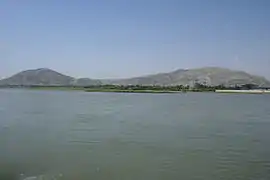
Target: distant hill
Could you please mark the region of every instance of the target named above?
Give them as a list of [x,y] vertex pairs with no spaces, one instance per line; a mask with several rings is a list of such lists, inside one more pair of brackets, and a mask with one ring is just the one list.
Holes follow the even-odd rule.
[[180,69],[179,70],[168,73],[163,73],[153,74],[145,76],[135,77],[134,78],[122,79],[112,80],[111,82],[112,84],[129,85],[169,85],[174,84],[173,81],[181,75],[179,74],[181,74],[187,71],[188,70]]
[[162,73],[151,75],[126,79],[112,81],[111,83],[124,85],[133,84],[147,85],[151,84],[160,85],[187,85],[192,86],[196,83],[198,83],[210,86],[224,85],[225,86],[231,86],[247,84],[255,84],[259,86],[265,86],[270,87],[270,82],[263,77],[249,74],[245,72],[241,71],[237,71],[224,68],[216,67],[204,67],[206,68],[188,69],[187,70],[181,69],[167,73]]
[[75,79],[72,83],[72,85],[77,86],[85,86],[96,85],[100,85],[103,83],[99,80],[96,80],[88,78],[78,78],[80,79]]
[[8,78],[0,80],[0,85],[22,85],[27,86],[27,85],[56,86],[67,86],[71,85],[78,86],[84,86],[101,84],[102,83],[98,80],[94,80],[87,78],[83,78],[77,79],[70,76],[65,75],[50,69],[44,68],[39,68],[41,69],[36,69],[23,71],[12,76]]
[[210,86],[224,85],[225,86],[231,86],[247,84],[254,84],[263,87],[270,87],[270,82],[263,77],[249,74],[243,71],[237,71],[224,68],[216,67],[204,67],[206,68],[188,69],[181,69],[167,73],[162,73],[132,78],[111,80],[101,80],[85,78],[81,78],[77,79],[73,77],[62,74],[50,69],[45,68],[29,70],[18,73],[8,78],[0,80],[0,85],[45,85],[65,86],[69,85],[78,86],[85,86],[105,84],[133,85],[187,85],[192,86],[196,83],[198,83]]
[[41,69],[36,69],[23,71],[16,74],[8,78],[1,80],[0,83],[2,85],[69,85],[74,79],[73,77],[67,76],[57,72],[50,69],[44,68],[39,68]]

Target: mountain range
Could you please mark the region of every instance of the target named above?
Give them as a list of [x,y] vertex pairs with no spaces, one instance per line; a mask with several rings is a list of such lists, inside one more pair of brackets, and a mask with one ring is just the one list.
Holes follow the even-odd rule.
[[270,81],[263,77],[255,75],[253,75],[243,71],[230,70],[230,69],[218,67],[203,67],[205,68],[187,69],[178,69],[178,70],[166,73],[161,73],[131,78],[110,80],[110,79],[103,80],[86,78],[76,78],[66,75],[60,73],[50,69],[44,68],[35,69],[23,71],[16,74],[8,78],[0,80],[0,85],[4,86],[7,85],[21,85],[25,86],[30,85],[53,86],[84,86],[97,85],[108,84],[131,85],[187,85],[192,86],[196,83],[198,83],[210,86],[224,85],[225,86],[231,86],[247,84],[254,84],[263,87],[270,87]]

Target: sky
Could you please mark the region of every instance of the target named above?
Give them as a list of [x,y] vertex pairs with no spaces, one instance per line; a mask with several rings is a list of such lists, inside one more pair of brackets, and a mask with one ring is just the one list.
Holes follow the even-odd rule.
[[0,77],[6,77],[23,70],[39,68],[48,68],[76,77],[103,78],[117,78],[132,77],[147,74],[172,71],[178,69],[196,68],[210,66],[216,66],[246,71],[250,73],[264,76],[270,79],[270,0],[264,0],[48,0],[44,1],[30,0],[0,0]]

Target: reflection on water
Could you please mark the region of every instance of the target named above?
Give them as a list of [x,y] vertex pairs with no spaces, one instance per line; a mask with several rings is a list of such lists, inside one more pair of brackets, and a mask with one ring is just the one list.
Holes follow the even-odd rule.
[[24,175],[22,174],[20,175],[22,180],[59,180],[63,178],[63,175],[62,174],[54,175],[41,175],[28,177],[24,177]]
[[270,146],[269,141],[270,129],[270,95],[233,95],[201,93],[171,94],[128,94],[40,91],[0,90],[0,180],[33,180],[40,179],[87,180],[91,179],[110,180],[126,179],[130,180],[145,179],[149,180],[202,179],[206,180],[227,179],[249,180],[258,179],[270,179]]

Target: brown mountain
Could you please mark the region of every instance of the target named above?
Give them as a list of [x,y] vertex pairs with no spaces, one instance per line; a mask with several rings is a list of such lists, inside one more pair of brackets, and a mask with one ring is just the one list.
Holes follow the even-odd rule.
[[135,85],[187,85],[191,86],[197,83],[213,86],[219,85],[230,86],[240,85],[247,84],[254,84],[260,86],[266,87],[270,87],[270,82],[263,77],[249,74],[248,72],[232,70],[218,67],[204,67],[206,68],[190,69],[181,69],[167,73],[162,73],[145,76],[124,79],[110,80],[99,80],[86,78],[82,78],[78,79],[62,74],[50,69],[43,68],[24,71],[16,74],[8,78],[0,80],[0,85],[46,85],[65,86],[69,85],[78,86],[84,86],[104,84]]
[[147,85],[151,84],[162,85],[189,85],[191,86],[197,83],[213,86],[222,85],[227,86],[231,86],[247,84],[255,84],[259,86],[265,86],[270,87],[270,82],[263,77],[249,74],[249,73],[242,71],[231,70],[229,69],[217,67],[204,67],[206,68],[189,69],[183,70],[185,69],[180,69],[172,72],[166,73],[162,73],[151,75],[132,78],[111,81],[111,83],[124,85],[133,84]]

